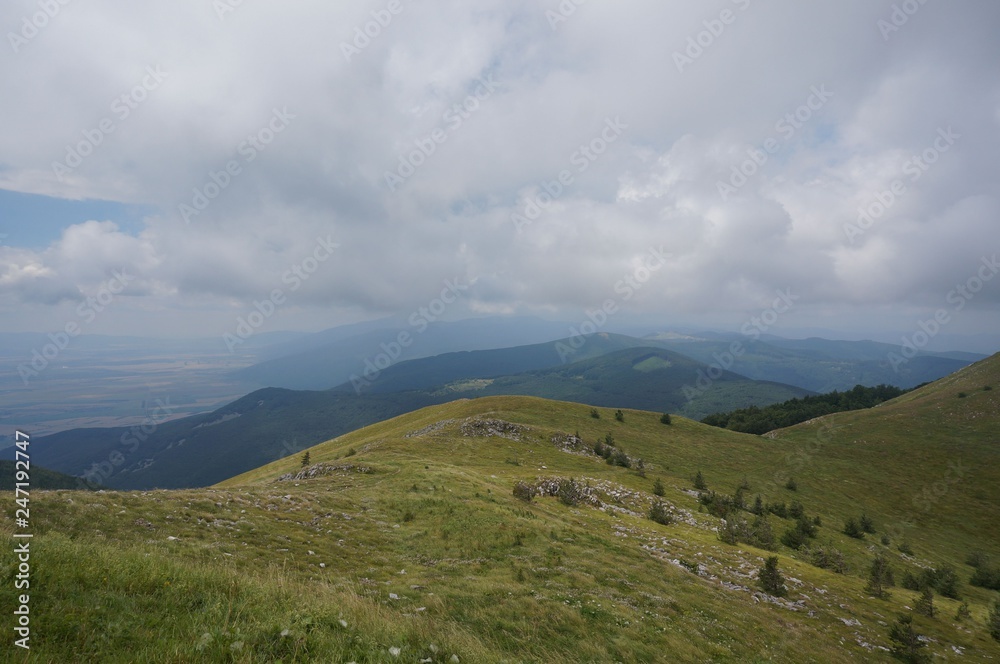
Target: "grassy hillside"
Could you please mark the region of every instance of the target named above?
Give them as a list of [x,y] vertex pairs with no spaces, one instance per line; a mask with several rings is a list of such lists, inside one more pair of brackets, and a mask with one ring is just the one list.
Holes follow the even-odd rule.
[[[651,349],[617,350],[635,341],[629,338],[600,335],[589,340],[577,355],[608,354],[550,369],[483,381],[461,380],[427,389],[356,394],[352,389],[317,392],[269,388],[257,391],[213,412],[161,423],[146,432],[135,428],[75,429],[34,440],[35,460],[64,473],[87,476],[117,489],[180,488],[207,486],[354,429],[429,405],[445,403],[458,397],[494,394],[525,394],[611,406],[669,410],[699,417],[718,410],[773,403],[806,394],[798,388],[752,381],[727,372],[689,402],[682,387],[695,386],[708,367],[670,351]],[[479,360],[467,360],[460,353],[445,357],[441,362],[416,362],[416,372],[403,362],[373,384],[381,390],[397,373],[406,387],[421,373],[434,380],[457,375],[476,376],[499,367],[503,360],[526,363],[558,359],[553,343],[471,355]],[[456,368],[452,357],[458,357],[463,368]]]
[[[32,464],[30,468],[30,483],[32,488],[45,490],[60,489],[86,489],[91,488],[79,482],[79,478],[54,471]],[[13,491],[15,487],[15,476],[16,470],[14,461],[0,460],[0,491]],[[99,485],[93,488],[98,489],[103,488]]]
[[[887,556],[898,578],[927,566],[954,565],[972,616],[956,621],[957,600],[936,597],[937,618],[914,617],[914,629],[929,638],[927,652],[959,661],[996,661],[1000,649],[984,626],[995,592],[968,586],[967,552],[978,549],[1000,560],[997,396],[983,387],[1000,384],[1000,356],[869,411],[841,414],[762,437],[724,431],[678,417],[666,426],[655,413],[626,410],[618,422],[609,408],[593,419],[589,407],[526,397],[498,397],[459,401],[400,416],[313,447],[305,470],[297,457],[275,462],[208,489],[133,493],[44,492],[33,496],[33,659],[40,661],[254,662],[259,661],[455,662],[652,661],[795,662],[889,662],[888,624],[913,610],[918,593],[895,586],[886,600],[869,596],[863,577],[876,551]],[[767,502],[800,500],[808,516],[821,518],[815,543],[841,550],[847,566],[844,575],[809,564],[809,553],[777,545],[775,552],[719,541],[720,520],[701,508],[691,483],[698,470],[716,493],[731,493],[744,482]],[[535,496],[529,504],[512,495],[517,482],[543,486],[571,476],[583,488],[583,500],[572,506],[553,496]],[[777,555],[789,592],[783,600],[759,592],[755,572],[767,555]],[[609,434],[632,461],[633,469],[610,465],[587,450]],[[844,521],[865,511],[879,532],[859,541],[840,533]],[[674,523],[662,526],[645,517],[658,479]],[[913,508],[908,498],[928,486],[937,498],[899,532],[895,521]],[[0,554],[0,566],[9,580],[16,561],[9,547]],[[777,536],[794,522],[771,515],[765,518]],[[5,607],[12,605],[12,584],[6,582],[0,591]],[[949,462],[963,468],[961,481],[948,480]],[[785,474],[795,475],[797,491],[784,488]],[[0,530],[10,536],[9,514]],[[898,551],[904,540],[914,554]],[[634,468],[641,456],[644,476]]]

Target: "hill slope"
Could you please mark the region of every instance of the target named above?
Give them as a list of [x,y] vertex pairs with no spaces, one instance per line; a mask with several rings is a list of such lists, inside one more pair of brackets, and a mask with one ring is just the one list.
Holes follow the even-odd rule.
[[[65,473],[90,476],[94,481],[121,489],[173,488],[205,486],[357,428],[432,404],[440,404],[466,394],[522,394],[578,400],[597,405],[655,408],[700,416],[722,409],[769,404],[805,394],[793,387],[754,382],[727,372],[689,403],[683,386],[695,386],[708,368],[685,357],[658,349],[630,349],[544,371],[521,374],[491,383],[466,380],[419,390],[381,392],[398,375],[405,386],[456,375],[479,375],[499,369],[504,361],[523,364],[549,362],[558,357],[555,343],[500,351],[446,356],[442,361],[418,360],[414,370],[405,362],[393,367],[372,384],[369,392],[358,395],[348,384],[340,390],[317,392],[263,389],[246,396],[214,412],[157,424],[149,431],[122,428],[69,430],[33,441],[37,462]],[[600,335],[588,339],[580,355],[601,354],[635,342],[631,338]]]
[[[209,489],[168,492],[91,494],[52,492],[33,497],[33,553],[46,562],[32,579],[32,619],[43,625],[32,644],[37,657],[60,661],[324,661],[421,662],[582,661],[670,661],[793,662],[890,662],[888,624],[899,614],[911,614],[918,593],[896,587],[886,600],[869,596],[863,578],[875,552],[885,555],[898,575],[951,564],[958,572],[958,589],[972,616],[956,621],[959,601],[936,596],[937,618],[915,617],[913,624],[933,656],[971,662],[997,660],[1000,649],[983,624],[995,593],[969,586],[965,555],[974,548],[1000,558],[997,393],[982,388],[1000,381],[1000,356],[872,410],[841,414],[761,437],[729,432],[680,418],[665,426],[654,413],[626,410],[620,423],[606,409],[598,421],[585,406],[525,397],[491,397],[424,408],[313,447],[305,470],[297,458],[280,460]],[[814,545],[840,550],[846,569],[842,575],[810,564],[812,553],[776,544],[776,552],[719,541],[720,519],[700,509],[690,479],[699,471],[718,496],[745,484],[768,503],[800,501],[807,516],[821,518]],[[894,526],[912,487],[935,487],[952,461],[969,469],[900,533]],[[756,571],[768,555],[776,555],[789,593],[784,599],[759,592]],[[632,469],[607,464],[589,449],[609,434],[631,460]],[[548,492],[572,476],[580,494],[537,495],[527,503],[511,495],[518,481]],[[865,511],[878,532],[858,541],[839,532],[844,520]],[[658,479],[674,523],[662,526],[645,517]],[[770,515],[763,518],[777,535],[795,522]],[[0,565],[11,571],[17,560],[9,548],[0,553]],[[798,491],[783,489],[781,473],[795,472]],[[9,583],[0,590],[2,602],[13,603]],[[905,540],[913,555],[898,552]]]

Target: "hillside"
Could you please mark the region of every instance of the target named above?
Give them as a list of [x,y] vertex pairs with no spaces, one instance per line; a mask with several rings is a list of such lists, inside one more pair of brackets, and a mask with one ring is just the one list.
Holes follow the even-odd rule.
[[719,410],[718,405],[727,404],[734,408],[767,405],[807,395],[808,391],[788,385],[752,380],[728,371],[709,374],[708,366],[678,353],[657,348],[637,347],[609,353],[552,368],[499,377],[491,381],[479,381],[451,387],[453,393],[460,393],[464,396],[517,395],[535,396],[607,407],[624,407],[682,414],[697,419]]
[[[461,396],[479,396],[489,394],[526,394],[608,406],[659,409],[701,417],[711,412],[753,405],[765,405],[805,394],[799,388],[756,382],[726,372],[689,402],[684,387],[694,388],[709,368],[685,357],[660,349],[617,349],[635,342],[627,337],[599,335],[588,340],[580,354],[601,356],[551,369],[480,381],[466,380],[415,390],[384,392],[397,376],[405,387],[454,376],[487,375],[508,362],[522,365],[558,359],[556,343],[471,354],[447,355],[439,361],[417,360],[413,369],[407,361],[390,368],[371,385],[370,391],[357,395],[350,385],[322,392],[263,389],[250,394],[211,413],[159,423],[152,431],[138,432],[133,428],[76,429],[36,439],[34,445],[37,462],[65,473],[93,477],[95,481],[120,489],[177,488],[207,486],[354,429],[429,405],[445,403]],[[119,460],[117,466],[108,462],[112,457]]]
[[[900,614],[912,614],[918,593],[895,586],[886,600],[865,592],[865,574],[875,552],[885,554],[899,579],[924,567],[953,566],[971,616],[957,621],[958,600],[936,596],[937,618],[915,617],[912,624],[933,656],[968,662],[997,660],[1000,649],[983,624],[996,593],[968,585],[967,554],[977,549],[1000,561],[997,393],[984,387],[1000,384],[999,356],[876,408],[833,416],[761,437],[729,432],[677,417],[667,426],[654,413],[626,410],[620,422],[605,408],[595,420],[586,406],[526,397],[491,397],[433,406],[364,428],[310,449],[310,465],[303,469],[298,455],[269,464],[209,489],[95,494],[48,492],[33,496],[33,552],[41,562],[32,581],[35,657],[55,661],[355,661],[359,662],[664,661],[784,662],[890,662],[888,626]],[[810,552],[776,544],[774,552],[719,541],[720,520],[700,505],[691,480],[699,471],[716,495],[733,493],[742,482],[767,503],[800,501],[807,516],[821,519],[813,546],[842,552],[844,574],[814,566]],[[780,599],[760,592],[755,573],[767,555],[776,555],[789,595]],[[574,477],[581,495],[535,496],[529,504],[512,495],[518,481],[548,491]],[[633,468],[608,465],[588,450],[610,434]],[[864,512],[873,519],[876,532],[860,540],[842,534],[843,522]],[[645,518],[660,479],[672,524],[662,525]],[[900,530],[895,526],[926,487],[936,498]],[[795,522],[772,514],[762,518],[778,537]],[[17,561],[9,547],[0,556],[8,575]],[[789,473],[797,480],[797,492],[783,487]],[[12,589],[6,584],[0,596],[10,606]]]

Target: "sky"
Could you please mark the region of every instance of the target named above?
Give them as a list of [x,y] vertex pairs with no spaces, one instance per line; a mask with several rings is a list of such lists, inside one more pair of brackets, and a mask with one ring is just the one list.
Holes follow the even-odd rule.
[[578,320],[601,308],[612,318],[739,330],[751,318],[771,311],[769,332],[820,327],[851,338],[908,335],[937,318],[935,334],[979,334],[1000,330],[1000,201],[1000,5],[990,0],[687,1],[425,0],[272,3],[216,0],[193,3],[39,2],[12,0],[0,6],[0,307],[0,331],[54,332],[76,322],[85,333],[221,337],[254,310],[262,330],[314,330],[437,306],[444,318],[514,314]]

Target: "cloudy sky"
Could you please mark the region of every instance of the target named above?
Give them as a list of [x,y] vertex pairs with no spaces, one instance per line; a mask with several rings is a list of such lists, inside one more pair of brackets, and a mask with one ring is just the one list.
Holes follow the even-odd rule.
[[77,320],[90,333],[215,336],[232,330],[234,320],[268,298],[278,302],[263,329],[314,329],[412,311],[439,298],[447,282],[462,285],[448,316],[515,313],[578,320],[584,310],[613,299],[623,317],[735,329],[773,305],[779,290],[798,298],[773,331],[814,326],[871,336],[910,331],[941,308],[949,313],[949,334],[1000,330],[1000,281],[990,260],[1000,251],[1000,5],[990,0],[685,1],[421,0],[272,3],[230,0],[139,3],[10,0],[0,8],[0,90],[0,331],[51,331]]

